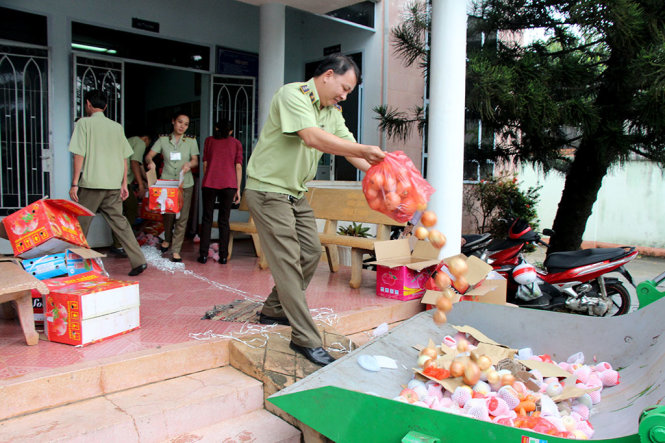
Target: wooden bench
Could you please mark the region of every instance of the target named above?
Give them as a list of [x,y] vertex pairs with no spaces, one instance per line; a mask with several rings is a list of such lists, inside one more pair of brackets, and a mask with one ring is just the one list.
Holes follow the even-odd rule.
[[[262,252],[259,237],[251,214],[247,222],[232,221],[229,223],[230,227],[229,241],[228,246],[228,255],[227,259],[231,258],[233,246],[234,234],[235,232],[247,234],[251,236],[256,254],[259,260],[259,265],[260,269],[266,269],[268,266],[265,256]],[[244,193],[239,204],[238,210],[249,212]],[[216,221],[212,226],[217,226]]]
[[[368,205],[361,189],[310,188],[310,203],[317,219],[325,220],[323,231],[319,235],[321,243],[325,249],[330,271],[337,272],[339,268],[339,259],[338,246],[351,247],[351,274],[350,287],[355,288],[360,287],[362,280],[362,274],[363,254],[374,252],[374,242],[379,241],[390,240],[391,226],[404,226],[403,222],[399,223],[385,215],[371,209]],[[376,238],[364,238],[337,234],[338,224],[342,221],[376,225]]]
[[[0,261],[0,305],[7,302],[13,302],[22,328],[25,340],[28,345],[37,345],[39,340],[39,336],[35,329],[34,317],[32,299],[32,289],[37,289],[42,295],[50,293],[48,289],[44,283],[25,271],[18,262],[6,261]],[[2,306],[3,312],[8,313],[6,306]]]
[[[363,254],[373,252],[375,241],[390,240],[391,226],[404,226],[403,222],[399,223],[369,207],[361,189],[316,188],[312,187],[306,195],[314,212],[316,218],[325,221],[323,231],[319,233],[319,238],[325,250],[328,263],[331,272],[337,272],[339,268],[339,255],[338,246],[345,246],[351,248],[351,276],[350,285],[353,289],[360,287],[362,280],[362,274]],[[264,256],[261,252],[261,247],[256,228],[250,215],[248,222],[230,222],[231,233],[229,237],[229,259],[231,256],[234,232],[250,234],[259,262],[260,269],[264,269],[268,266]],[[376,225],[376,238],[369,238],[355,237],[337,234],[338,224],[343,221]],[[239,210],[248,211],[243,195],[241,200]]]

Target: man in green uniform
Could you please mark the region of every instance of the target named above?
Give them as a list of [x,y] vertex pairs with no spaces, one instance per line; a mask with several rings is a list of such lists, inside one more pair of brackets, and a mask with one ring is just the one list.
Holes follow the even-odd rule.
[[290,324],[292,328],[290,347],[316,364],[325,365],[335,360],[322,347],[322,341],[306,302],[305,291],[319,262],[322,250],[313,211],[304,197],[307,182],[315,177],[319,160],[324,153],[342,155],[357,168],[364,171],[384,158],[386,154],[377,146],[358,144],[346,126],[338,103],[344,100],[360,81],[359,69],[351,59],[340,54],[333,54],[325,59],[316,70],[312,79],[305,83],[293,83],[282,86],[273,97],[268,117],[248,164],[245,197],[251,214],[255,222],[262,246],[274,280],[275,286],[263,305],[259,321],[265,324]]
[[[84,95],[84,104],[87,116],[77,121],[68,150],[74,154],[73,178],[69,197],[94,212],[100,211],[128,255],[132,268],[128,275],[135,276],[144,271],[147,267],[145,259],[128,222],[122,213],[122,201],[128,197],[127,178],[127,159],[133,152],[124,134],[122,126],[104,116],[107,100],[104,94],[98,90],[91,90]],[[93,217],[81,217],[80,222],[83,232],[86,237]]]
[[[129,137],[128,141],[133,151],[127,173],[127,179],[129,194],[127,198],[123,201],[123,213],[132,227],[135,223],[138,216],[138,201],[144,197],[146,189],[145,173],[142,168],[143,160],[146,148],[150,145],[151,138],[147,135]],[[117,237],[113,234],[113,245],[109,251],[118,255],[127,256]]]

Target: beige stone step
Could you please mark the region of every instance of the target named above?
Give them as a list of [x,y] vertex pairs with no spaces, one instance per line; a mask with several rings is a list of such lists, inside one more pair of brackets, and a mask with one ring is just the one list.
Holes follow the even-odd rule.
[[116,442],[158,442],[174,438],[198,429],[202,429],[220,422],[234,419],[263,408],[263,390],[260,382],[230,367],[225,367],[196,373],[82,401],[6,420],[0,422],[0,442],[89,442],[93,441]]
[[296,428],[266,410],[262,409],[232,419],[226,420],[204,428],[177,436],[168,440],[168,443],[207,443],[230,442],[260,442],[283,443],[301,443],[301,432]]

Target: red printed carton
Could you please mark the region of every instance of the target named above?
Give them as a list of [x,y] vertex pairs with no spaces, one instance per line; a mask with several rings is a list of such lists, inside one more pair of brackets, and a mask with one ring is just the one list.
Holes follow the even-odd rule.
[[21,258],[33,258],[55,253],[59,253],[72,246],[78,246],[89,247],[78,220],[78,216],[94,216],[94,214],[86,208],[72,201],[56,199],[42,199],[5,217],[2,221],[4,229],[13,249],[14,255]]
[[179,213],[183,205],[182,180],[157,180],[155,170],[149,170],[147,175],[149,186],[149,199],[148,210],[158,212],[162,214],[167,213]]
[[158,211],[153,211],[149,209],[149,191],[147,191],[146,196],[138,203],[139,209],[139,217],[145,220],[161,222],[163,218],[162,214]]
[[384,297],[402,300],[409,300],[421,297],[425,291],[425,284],[440,261],[438,257],[439,251],[426,241],[417,241],[412,252],[407,238],[380,242],[375,242],[375,252],[377,260],[371,264],[377,264],[377,278],[376,287],[377,295]]
[[53,279],[43,281],[51,291],[44,298],[45,333],[50,341],[80,346],[96,342],[125,333],[140,327],[139,305],[140,307],[139,283],[111,279],[92,272]]

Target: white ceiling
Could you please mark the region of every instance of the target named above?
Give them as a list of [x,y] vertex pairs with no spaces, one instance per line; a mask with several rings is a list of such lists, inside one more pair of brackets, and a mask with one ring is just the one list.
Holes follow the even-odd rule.
[[290,7],[306,11],[313,13],[322,14],[341,8],[346,7],[360,2],[363,0],[281,0],[277,1],[273,0],[238,0],[241,2],[258,6],[274,3],[283,4]]

